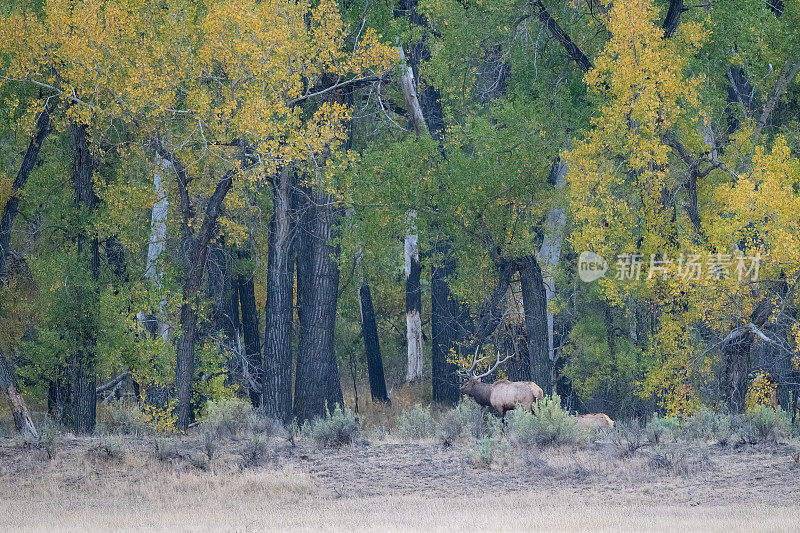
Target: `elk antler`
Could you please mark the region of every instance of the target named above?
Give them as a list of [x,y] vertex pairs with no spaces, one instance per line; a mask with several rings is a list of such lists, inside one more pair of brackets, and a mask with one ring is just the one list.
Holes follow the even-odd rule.
[[501,359],[500,352],[497,352],[497,360],[489,369],[489,370],[479,375],[475,375],[475,369],[478,364],[492,357],[489,355],[478,358],[478,354],[482,346],[478,345],[473,356],[471,366],[467,371],[462,373],[464,376],[479,379],[492,373],[500,365],[509,359],[513,357],[513,354],[507,356]]

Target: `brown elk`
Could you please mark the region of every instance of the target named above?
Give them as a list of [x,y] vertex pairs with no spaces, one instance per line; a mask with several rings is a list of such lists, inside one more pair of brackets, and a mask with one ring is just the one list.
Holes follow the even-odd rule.
[[491,373],[501,364],[512,356],[507,356],[501,360],[498,352],[497,361],[488,370],[479,375],[475,374],[475,367],[482,361],[486,360],[489,356],[478,359],[476,350],[470,369],[465,372],[460,372],[461,376],[467,380],[460,387],[460,392],[471,397],[480,405],[491,407],[502,417],[509,411],[520,405],[527,410],[531,410],[534,402],[543,397],[543,390],[532,381],[513,381],[503,380],[492,383],[484,383],[480,380]]

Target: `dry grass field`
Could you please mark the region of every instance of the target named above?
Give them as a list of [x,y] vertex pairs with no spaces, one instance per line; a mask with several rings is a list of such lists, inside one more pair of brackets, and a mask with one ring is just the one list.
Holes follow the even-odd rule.
[[0,531],[160,530],[164,531],[357,530],[423,530],[652,531],[795,531],[800,529],[800,473],[794,448],[776,442],[722,447],[716,444],[681,442],[646,447],[623,459],[608,441],[579,446],[513,450],[488,466],[471,461],[465,444],[446,446],[430,439],[403,443],[389,438],[335,448],[321,448],[303,439],[291,442],[283,437],[254,442],[253,437],[224,439],[209,444],[199,436],[172,438],[110,436],[86,438],[63,437],[47,446],[28,446],[18,439],[0,438]]

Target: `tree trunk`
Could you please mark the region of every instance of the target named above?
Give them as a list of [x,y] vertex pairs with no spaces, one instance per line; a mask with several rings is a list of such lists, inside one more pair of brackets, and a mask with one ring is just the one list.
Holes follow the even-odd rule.
[[196,290],[184,288],[184,298],[191,298],[180,306],[180,314],[181,336],[177,342],[176,387],[178,404],[177,409],[177,429],[185,431],[193,418],[191,407],[191,392],[194,370],[194,349],[197,333],[197,315],[195,310],[198,305]]
[[300,335],[295,381],[294,413],[302,421],[324,416],[326,408],[332,410],[335,404],[343,404],[343,399],[334,343],[334,332],[338,294],[339,270],[334,258],[338,253],[337,248],[328,243],[335,235],[338,215],[333,206],[333,199],[326,193],[305,189],[306,203],[300,225],[300,247],[297,258]]
[[[91,274],[92,285],[79,292],[85,297],[81,312],[90,315],[80,322],[90,325],[88,329],[82,332],[83,342],[82,346],[78,347],[72,363],[72,416],[76,433],[93,433],[96,419],[96,367],[95,354],[96,338],[92,326],[91,315],[96,311],[99,271],[99,246],[97,234],[89,237],[86,227],[80,227],[78,237],[78,256],[82,257],[84,244],[88,237],[90,250],[89,267]],[[90,214],[96,209],[97,199],[94,193],[92,178],[94,162],[90,152],[85,125],[72,124],[70,128],[73,146],[73,182],[78,206]]]
[[[48,103],[38,117],[36,123],[36,132],[26,151],[19,171],[12,185],[11,194],[4,207],[2,217],[0,221],[0,282],[5,276],[6,262],[10,241],[11,230],[18,211],[20,198],[19,193],[24,187],[30,174],[38,161],[38,157],[42,144],[52,130],[50,118],[57,99],[53,99],[53,104]],[[11,367],[6,359],[4,354],[0,353],[0,385],[8,402],[17,430],[24,435],[38,437],[36,430],[15,378]]]
[[548,351],[547,331],[546,296],[541,270],[535,257],[529,256],[522,259],[519,271],[522,290],[522,296],[525,314],[525,324],[527,348],[531,371],[531,379],[535,382],[548,394],[552,393],[554,384],[553,375],[553,366],[550,362]]
[[238,293],[225,248],[221,243],[210,244],[209,255],[209,261],[207,277],[208,287],[208,295],[212,300],[212,329],[214,333],[222,332],[223,337],[223,343],[230,352],[239,352],[240,346],[238,319]]
[[[166,226],[169,204],[165,183],[166,179],[170,172],[174,172],[171,163],[166,159],[157,154],[155,156],[156,164],[153,175],[153,183],[157,199],[151,213],[151,223],[145,276],[152,281],[158,290],[162,290],[162,282],[163,272],[159,261],[164,250],[166,239]],[[139,318],[151,333],[160,335],[166,343],[169,339],[169,326],[163,319],[163,311],[166,304],[166,298],[162,297],[154,315],[145,317],[141,312]]]
[[455,262],[449,253],[449,245],[438,241],[434,245],[435,263],[431,271],[432,329],[433,346],[432,359],[432,371],[433,401],[453,405],[459,401],[459,384],[457,374],[458,366],[448,361],[452,350],[457,350],[464,318],[461,307],[450,291],[448,280],[455,270]]
[[265,321],[262,400],[266,414],[283,422],[291,421],[292,394],[291,373],[292,357],[292,331],[294,308],[293,298],[294,290],[294,264],[295,216],[292,204],[295,190],[293,172],[289,167],[284,167],[273,183],[273,215],[269,225],[267,272],[267,295],[265,307]]
[[0,352],[0,386],[9,405],[14,421],[15,427],[24,437],[38,439],[38,434],[28,411],[26,404],[23,399],[15,376],[4,355]]
[[362,282],[358,288],[358,296],[362,327],[362,335],[364,342],[372,400],[388,402],[389,398],[387,393],[382,359],[375,317],[369,284]]
[[408,233],[405,238],[405,255],[406,295],[407,354],[408,355],[406,381],[412,381],[421,378],[423,366],[423,351],[421,313],[421,301],[420,278],[421,270],[419,261],[418,236],[414,233]]
[[[545,231],[541,247],[537,257],[544,267],[543,278],[546,300],[546,304],[554,298],[555,292],[553,273],[559,262],[566,224],[566,217],[564,211],[559,207],[552,207],[549,212],[545,224]],[[554,314],[547,309],[547,344],[549,363],[551,371],[551,383],[554,383],[554,372],[556,361],[554,341]],[[551,174],[552,181],[557,190],[563,189],[566,174],[568,169],[566,164],[559,157],[554,164]]]
[[[243,351],[243,372],[248,383],[248,390],[252,405],[257,408],[262,405],[261,390],[263,380],[262,363],[259,330],[259,318],[256,304],[254,282],[252,272],[240,273],[237,277],[238,292],[241,311],[241,322],[244,340]],[[250,256],[249,248],[238,252],[239,259],[249,262]]]

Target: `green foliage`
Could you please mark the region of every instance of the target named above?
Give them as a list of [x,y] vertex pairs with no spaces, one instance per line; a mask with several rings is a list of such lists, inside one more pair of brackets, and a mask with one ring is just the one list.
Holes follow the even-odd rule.
[[361,420],[349,407],[342,408],[337,404],[331,413],[327,408],[325,417],[310,421],[306,421],[300,429],[301,436],[307,437],[322,447],[336,447],[355,443],[360,440],[361,432]]
[[733,430],[736,422],[730,414],[716,412],[704,407],[702,407],[685,419],[683,427],[685,435],[690,438],[707,440],[712,439],[719,439],[726,442]]
[[781,440],[789,437],[791,425],[790,420],[786,412],[781,409],[774,409],[767,405],[758,405],[746,412],[744,416],[745,421],[751,424],[757,435],[762,440]]
[[487,417],[493,417],[485,412],[471,397],[466,396],[462,396],[459,402],[452,411],[464,433],[475,439],[479,439],[492,434]]
[[623,458],[629,457],[646,444],[646,438],[645,429],[637,420],[627,420],[616,423],[614,427],[610,432],[611,441],[613,442],[617,450],[618,455]]
[[137,403],[126,401],[114,402],[107,406],[98,407],[97,414],[97,431],[123,435],[142,436],[153,432],[153,428],[147,423]]
[[487,436],[478,440],[474,446],[468,450],[468,457],[476,466],[489,467],[493,465],[503,465],[508,459],[508,444],[497,437]]
[[674,440],[679,434],[681,429],[680,421],[677,417],[664,416],[660,416],[656,413],[653,413],[645,428],[646,436],[649,442],[656,445],[665,442]]
[[216,400],[210,400],[206,401],[205,415],[201,421],[201,425],[205,431],[208,431],[220,437],[230,437],[238,434],[249,425],[252,409],[249,401],[239,398],[233,397]]
[[581,439],[581,434],[578,429],[576,420],[565,410],[561,406],[561,398],[557,395],[547,396],[536,402],[533,413],[523,409],[515,409],[506,414],[506,422],[513,439],[520,444],[526,446],[533,444],[546,445],[577,444]]
[[412,439],[419,439],[430,438],[434,436],[437,429],[437,425],[431,414],[430,407],[424,407],[420,404],[416,404],[410,409],[404,410],[398,418],[397,429],[398,434],[403,438]]

